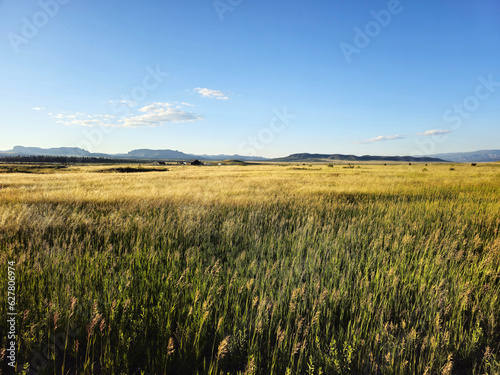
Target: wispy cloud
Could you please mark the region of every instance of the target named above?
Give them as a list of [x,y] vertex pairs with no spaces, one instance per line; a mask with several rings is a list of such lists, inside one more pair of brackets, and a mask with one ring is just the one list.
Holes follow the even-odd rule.
[[139,128],[140,127],[155,127],[163,125],[167,123],[178,123],[189,122],[204,119],[201,115],[191,112],[184,111],[181,105],[176,105],[172,103],[158,102],[138,108],[135,113],[124,116],[118,118],[112,115],[106,114],[89,114],[81,112],[73,113],[64,112],[58,113],[49,113],[50,117],[57,120],[56,122],[67,126],[104,127]]
[[356,142],[356,144],[368,144],[376,142],[388,141],[395,140],[404,139],[405,137],[398,135],[390,135],[388,136],[380,136],[373,138],[364,141]]
[[214,90],[206,88],[202,88],[198,87],[193,90],[195,92],[199,94],[203,97],[222,100],[227,100],[229,99],[228,94],[222,91],[218,90]]
[[33,107],[32,110],[40,111],[45,110],[45,107]]
[[55,122],[58,123],[69,126],[84,126],[88,127],[101,126],[106,126],[111,127],[116,125],[110,122],[110,121],[116,117],[109,115],[96,114],[92,115],[81,112],[73,113],[63,112],[61,113],[49,113],[50,117],[59,121]]
[[419,135],[429,136],[442,135],[453,132],[451,130],[447,130],[436,129],[432,130],[429,130],[424,132],[416,133]]
[[127,117],[125,117],[121,122],[123,127],[132,128],[145,126],[148,127],[154,127],[162,125],[169,122],[176,123],[189,122],[204,119],[201,115],[196,114],[192,112],[186,112],[179,108],[180,106],[174,106],[170,103],[154,103],[154,104],[143,107],[138,110],[143,114]]
[[108,103],[118,105],[124,105],[130,108],[133,108],[137,106],[138,104],[138,102],[137,101],[129,100],[109,100]]

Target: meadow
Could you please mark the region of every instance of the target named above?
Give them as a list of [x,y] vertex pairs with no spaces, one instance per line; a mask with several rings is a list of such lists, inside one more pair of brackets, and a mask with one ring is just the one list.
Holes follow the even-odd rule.
[[[17,373],[62,374],[413,374],[500,374],[500,164],[402,164],[323,165],[167,166],[168,171],[141,173],[102,172],[104,166],[76,166],[29,171],[35,173],[0,172],[0,275],[3,294],[7,287],[7,263],[15,261],[17,292]],[[0,304],[3,373],[8,373],[5,364],[7,302]]]

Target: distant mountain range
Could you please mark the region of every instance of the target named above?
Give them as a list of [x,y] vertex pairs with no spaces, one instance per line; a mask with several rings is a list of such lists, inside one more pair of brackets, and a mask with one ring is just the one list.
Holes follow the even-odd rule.
[[354,162],[365,161],[421,162],[443,162],[447,161],[456,162],[487,162],[500,161],[500,150],[485,150],[473,152],[457,153],[452,153],[429,155],[423,157],[401,156],[378,156],[366,155],[362,156],[338,154],[322,154],[300,153],[290,155],[286,157],[270,159],[256,156],[230,155],[221,154],[219,155],[205,155],[187,154],[180,151],[167,149],[160,150],[142,149],[132,150],[125,154],[116,154],[92,153],[77,147],[44,148],[16,146],[12,150],[4,151],[0,151],[0,156],[56,156],[97,157],[114,159],[175,160],[188,160],[192,159],[209,160],[224,160],[229,159],[245,161],[299,162],[319,162],[350,161]]
[[433,157],[422,157],[400,156],[375,156],[367,155],[361,156],[338,154],[320,154],[298,153],[300,154],[295,154],[282,158],[272,159],[272,161],[281,162],[321,162],[344,161],[351,161],[355,162],[364,161],[378,161],[409,162],[446,162],[442,159]]
[[367,155],[361,156],[337,154],[315,154],[305,153],[293,154],[283,158],[273,159],[273,161],[294,162],[318,162],[341,161],[380,161],[419,162],[455,162],[459,163],[476,162],[491,162],[500,161],[500,150],[481,150],[481,151],[457,153],[444,153],[431,155],[427,155],[422,157],[400,156],[375,156]]
[[454,162],[491,162],[500,161],[500,150],[481,150],[481,151],[458,153],[448,153],[432,155],[427,155],[431,157],[436,157]]
[[75,147],[71,147],[49,148],[47,149],[35,147],[14,146],[12,150],[4,151],[0,151],[0,156],[39,156],[43,155],[52,156],[59,156],[94,157],[98,157],[114,159],[126,159],[165,160],[188,160],[192,159],[209,160],[218,160],[235,159],[247,161],[263,161],[268,159],[261,157],[234,155],[203,155],[187,154],[180,151],[166,149],[162,150],[140,149],[130,151],[125,154],[115,154],[91,153],[83,149]]

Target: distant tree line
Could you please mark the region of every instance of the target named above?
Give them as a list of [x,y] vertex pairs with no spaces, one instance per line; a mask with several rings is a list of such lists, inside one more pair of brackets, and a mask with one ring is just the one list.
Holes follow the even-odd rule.
[[117,159],[94,157],[61,156],[36,155],[26,156],[16,155],[18,156],[8,156],[0,157],[0,162],[13,163],[49,163],[72,164],[109,164],[132,163],[142,163],[146,161],[142,160]]

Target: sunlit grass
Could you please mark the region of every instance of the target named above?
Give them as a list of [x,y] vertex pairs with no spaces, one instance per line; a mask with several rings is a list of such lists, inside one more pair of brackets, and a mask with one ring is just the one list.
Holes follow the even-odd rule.
[[[433,165],[406,164],[378,165],[364,164],[359,167],[292,165],[203,167],[168,166],[169,172],[127,173],[99,173],[103,166],[77,167],[51,174],[0,174],[0,240],[2,265],[13,259],[17,262],[19,310],[27,313],[17,321],[22,330],[19,342],[20,367],[27,362],[47,373],[78,373],[221,374],[373,374],[498,373],[500,342],[500,165],[453,165]],[[5,280],[6,266],[0,273]],[[0,311],[6,317],[4,303]]]

